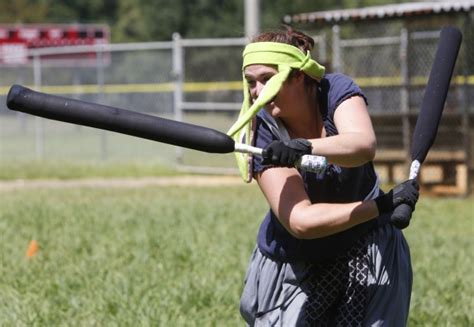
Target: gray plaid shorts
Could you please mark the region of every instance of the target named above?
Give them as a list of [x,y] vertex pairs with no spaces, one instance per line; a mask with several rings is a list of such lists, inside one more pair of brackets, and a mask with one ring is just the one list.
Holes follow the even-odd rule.
[[408,316],[412,283],[412,274],[409,249],[402,232],[391,225],[387,224],[370,232],[366,238],[360,240],[348,251],[329,261],[322,263],[288,263],[276,262],[262,255],[257,247],[253,252],[247,273],[240,307],[242,316],[249,326],[406,326]]

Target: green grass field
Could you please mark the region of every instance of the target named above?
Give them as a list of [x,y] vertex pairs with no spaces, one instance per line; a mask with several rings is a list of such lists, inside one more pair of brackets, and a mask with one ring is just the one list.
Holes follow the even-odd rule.
[[[113,189],[99,188],[51,189],[4,191],[0,194],[0,229],[2,252],[0,259],[0,326],[242,326],[238,306],[245,269],[266,204],[255,185],[221,187],[159,187]],[[414,270],[414,282],[410,326],[470,326],[474,324],[473,287],[473,199],[423,198],[416,210],[415,219],[405,233],[411,246]],[[41,247],[39,253],[31,259],[24,257],[30,239],[36,239]]]

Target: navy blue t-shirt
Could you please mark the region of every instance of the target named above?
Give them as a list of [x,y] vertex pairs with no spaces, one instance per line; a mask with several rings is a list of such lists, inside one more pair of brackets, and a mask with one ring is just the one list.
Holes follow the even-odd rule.
[[[309,240],[297,239],[286,230],[271,210],[268,211],[260,227],[258,235],[258,247],[263,254],[273,259],[286,262],[299,261],[321,262],[349,249],[358,240],[365,235],[370,228],[376,225],[375,220],[364,223],[342,232],[327,237]],[[370,162],[358,167],[346,168],[330,164],[324,173],[318,174],[301,171],[307,193],[312,203],[347,203],[362,200],[373,190],[377,177],[372,162]],[[337,135],[337,129],[334,123],[334,113],[340,103],[353,96],[361,96],[367,101],[360,88],[348,77],[342,74],[327,74],[321,81],[318,91],[318,100],[327,136]],[[258,113],[255,134],[255,143],[257,147],[263,148],[272,141],[279,139],[278,133],[263,119],[269,115],[263,110]],[[268,167],[261,165],[261,157],[253,157],[253,175]]]

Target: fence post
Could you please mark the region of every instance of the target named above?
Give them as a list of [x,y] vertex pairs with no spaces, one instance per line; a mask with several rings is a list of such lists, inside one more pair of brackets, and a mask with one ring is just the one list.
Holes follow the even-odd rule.
[[402,125],[402,141],[404,151],[407,155],[406,160],[407,167],[410,163],[410,142],[411,137],[410,124],[410,117],[409,94],[410,80],[408,64],[408,56],[409,36],[408,32],[406,28],[402,28],[400,35],[400,53],[399,51],[400,61],[401,87],[400,90]]
[[327,59],[327,46],[326,41],[327,43],[327,37],[326,33],[322,33],[319,37],[318,50],[318,56],[317,61],[324,65],[326,65]]
[[260,0],[245,0],[244,4],[245,8],[244,11],[245,15],[244,19],[245,29],[245,35],[250,39],[257,35],[260,30]]
[[332,44],[333,60],[332,67],[334,72],[341,72],[341,65],[342,67],[341,58],[340,37],[340,28],[338,25],[334,25],[332,28],[333,35],[332,40]]
[[[174,119],[177,121],[183,121],[182,108],[183,99],[184,69],[184,59],[183,46],[181,41],[181,37],[179,33],[173,33],[172,37],[173,41],[172,54],[172,73],[174,77],[175,82],[173,98],[174,108]],[[176,159],[178,163],[183,163],[183,149],[180,147],[176,147]]]
[[[103,47],[96,49],[96,69],[98,89],[98,102],[104,104],[104,89],[105,81],[104,72]],[[107,132],[104,130],[100,130],[100,155],[102,160],[104,161],[107,159],[108,155]]]
[[[35,147],[36,157],[38,160],[42,160],[44,156],[44,122],[43,118],[36,116],[35,119]],[[40,91],[42,82],[41,67],[41,59],[39,54],[34,54],[33,61],[33,73],[34,83],[36,90]]]
[[[462,91],[462,102],[461,106],[462,114],[462,129],[464,137],[463,141],[465,154],[466,178],[466,187],[464,191],[464,197],[472,193],[472,173],[471,169],[473,152],[472,135],[474,135],[470,128],[470,120],[469,105],[470,101],[469,96],[469,84],[468,80],[469,76],[469,66],[468,68],[469,56],[472,53],[470,48],[473,48],[471,42],[465,42],[461,48],[464,52],[459,54],[463,56],[462,69],[463,80]],[[468,31],[472,31],[471,16],[469,15],[465,15],[463,25],[463,30],[464,38],[469,37]],[[455,174],[459,174],[458,170]]]

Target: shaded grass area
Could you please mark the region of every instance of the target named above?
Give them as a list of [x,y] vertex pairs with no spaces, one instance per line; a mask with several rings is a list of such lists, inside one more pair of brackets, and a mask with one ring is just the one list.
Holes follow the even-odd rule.
[[[128,189],[64,189],[26,190],[0,193],[0,229],[2,251],[0,258],[0,326],[50,326],[54,325],[87,326],[242,326],[238,304],[247,262],[255,241],[257,229],[267,206],[255,184],[229,187],[180,187]],[[473,291],[473,199],[423,199],[417,207],[412,223],[405,233],[411,247],[414,271],[414,282],[410,326],[471,326],[474,322]],[[24,257],[30,239],[38,240],[40,247],[39,255],[29,260]]]
[[87,161],[74,161],[64,160],[25,160],[27,161],[20,160],[10,161],[6,160],[0,161],[0,180],[31,179],[65,179],[88,178],[110,178],[133,177],[160,176],[170,176],[180,174],[172,164],[165,164],[159,161],[134,161],[133,159],[126,161],[107,161],[103,162]]

